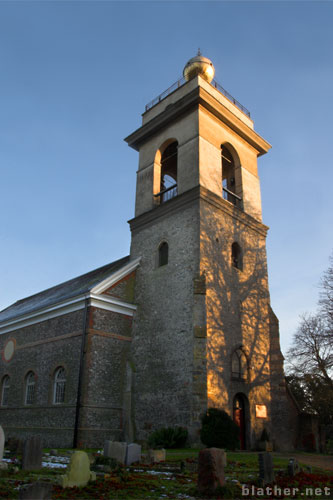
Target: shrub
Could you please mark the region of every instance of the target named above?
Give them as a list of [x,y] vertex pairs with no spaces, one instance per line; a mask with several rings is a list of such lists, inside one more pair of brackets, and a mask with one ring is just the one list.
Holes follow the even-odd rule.
[[225,448],[233,450],[239,446],[239,428],[225,411],[214,408],[210,408],[202,418],[202,426],[200,432],[200,436],[202,443],[209,447]]
[[167,428],[162,428],[155,431],[149,436],[148,440],[148,444],[150,448],[183,448],[185,445],[188,437],[188,433],[187,429],[182,427],[177,427],[173,428],[169,427]]
[[264,428],[261,434],[261,438],[260,439],[261,441],[265,441],[269,442],[270,441],[269,436],[269,435],[266,429]]

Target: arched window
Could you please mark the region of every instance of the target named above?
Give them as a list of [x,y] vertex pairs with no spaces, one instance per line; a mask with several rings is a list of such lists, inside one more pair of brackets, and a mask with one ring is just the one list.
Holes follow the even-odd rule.
[[232,357],[232,378],[238,379],[239,380],[243,380],[247,379],[247,376],[248,366],[246,357],[243,351],[239,348],[233,352]]
[[232,245],[231,249],[232,259],[232,265],[238,269],[242,271],[243,269],[243,259],[242,250],[240,246],[237,242],[234,242]]
[[177,195],[177,166],[178,146],[178,142],[174,141],[166,147],[161,157],[161,169],[160,196],[161,204],[169,200]]
[[10,378],[7,374],[6,376],[4,376],[2,381],[1,400],[1,405],[4,406],[8,406],[8,402],[10,385]]
[[64,369],[65,368],[61,367],[56,370],[54,377],[54,386],[53,399],[53,403],[56,404],[64,403],[65,399],[66,374]]
[[162,242],[159,247],[158,254],[158,266],[160,267],[168,264],[168,243],[166,242]]
[[241,199],[236,192],[235,162],[231,153],[229,149],[223,144],[221,147],[222,173],[222,180],[223,198],[235,205],[241,208]]
[[35,374],[31,371],[27,374],[25,382],[25,404],[27,405],[31,405],[34,403],[35,397]]

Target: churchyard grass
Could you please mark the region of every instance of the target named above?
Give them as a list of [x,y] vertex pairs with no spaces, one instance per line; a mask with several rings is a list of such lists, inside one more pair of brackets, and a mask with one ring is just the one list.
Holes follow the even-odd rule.
[[[114,500],[129,499],[178,499],[201,498],[196,491],[197,475],[193,468],[198,456],[198,449],[187,449],[167,450],[166,462],[153,465],[141,465],[128,467],[120,466],[108,472],[97,471],[97,481],[89,483],[85,488],[63,488],[54,485],[52,498],[57,499],[93,499],[93,498]],[[258,454],[254,452],[227,452],[228,464],[224,471],[227,483],[216,498],[240,498],[240,484],[256,484],[258,476]],[[65,473],[65,469],[56,468],[50,469],[43,466],[41,470],[26,471],[19,469],[14,472],[12,465],[9,469],[0,472],[0,498],[13,499],[19,498],[19,488],[26,484],[42,481],[56,482],[56,477]],[[273,453],[274,467],[275,474],[281,469],[285,470],[289,460]],[[318,475],[319,469],[314,469],[313,479],[314,485],[325,484],[326,479],[331,481],[329,473]],[[69,457],[72,450],[58,449],[56,453],[63,457]],[[285,478],[284,481],[292,485],[295,478]],[[304,475],[302,481],[311,481],[310,475]],[[97,450],[84,450],[96,456]],[[44,450],[43,463],[45,459],[45,453],[50,453],[50,450]]]

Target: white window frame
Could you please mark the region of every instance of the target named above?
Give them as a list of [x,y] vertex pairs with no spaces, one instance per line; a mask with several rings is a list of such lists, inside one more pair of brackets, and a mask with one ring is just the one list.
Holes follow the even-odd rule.
[[10,379],[9,375],[5,375],[2,380],[1,397],[1,406],[8,406],[8,398],[10,386]]
[[53,397],[53,404],[63,404],[65,400],[66,375],[65,369],[63,367],[59,367],[56,371],[54,376]]
[[25,403],[25,405],[32,405],[34,404],[35,396],[35,374],[33,371],[29,371],[26,377]]

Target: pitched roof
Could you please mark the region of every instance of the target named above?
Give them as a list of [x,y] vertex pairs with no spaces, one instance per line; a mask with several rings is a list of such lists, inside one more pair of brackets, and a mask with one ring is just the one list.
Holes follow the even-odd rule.
[[45,308],[49,306],[80,295],[90,291],[93,287],[118,270],[129,262],[130,257],[127,256],[123,258],[106,265],[82,275],[31,296],[18,301],[0,312],[0,323]]

